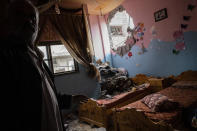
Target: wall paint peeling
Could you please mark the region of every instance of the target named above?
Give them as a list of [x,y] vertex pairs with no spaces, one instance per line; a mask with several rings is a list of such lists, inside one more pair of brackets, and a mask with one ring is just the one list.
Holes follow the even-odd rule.
[[[180,73],[187,70],[197,70],[197,9],[196,7],[193,11],[188,11],[187,7],[191,2],[197,5],[197,1],[193,0],[133,0],[125,0],[122,4],[123,6],[133,19],[135,25],[140,22],[144,23],[146,29],[144,37],[144,45],[147,50],[144,54],[139,55],[139,51],[141,51],[141,42],[131,48],[132,55],[129,59],[128,54],[123,57],[117,56],[112,55],[112,60],[111,62],[113,66],[117,68],[119,67],[123,67],[127,69],[130,76],[134,76],[137,74],[141,73],[149,75],[160,76],[178,75]],[[179,55],[175,55],[171,52],[175,47],[176,42],[173,37],[173,33],[181,29],[180,26],[182,24],[188,24],[188,28],[184,30],[184,35],[186,50],[180,51]],[[160,21],[156,23],[154,17],[154,12],[167,7],[168,18]],[[182,16],[191,16],[190,21],[184,21]],[[105,57],[111,58],[111,53],[107,52]],[[103,32],[104,38],[109,36],[106,32]],[[93,35],[94,39],[96,39],[100,36]],[[95,27],[92,23],[90,27]],[[97,46],[102,44],[97,42]],[[106,22],[102,21],[104,25]],[[153,30],[155,36],[153,36]],[[103,30],[103,26],[101,29]]]
[[131,50],[133,54],[132,58],[126,59],[127,55],[121,57],[117,55],[113,57],[113,61],[114,67],[122,67],[128,70],[130,76],[134,76],[137,74],[141,73],[149,75],[158,76],[162,76],[177,75],[184,71],[189,70],[197,70],[197,32],[185,32],[184,34],[186,46],[186,50],[181,51],[178,55],[173,55],[172,51],[176,43],[174,42],[164,42],[156,40],[152,40],[148,48],[147,47],[147,52],[141,55],[137,54],[142,49],[135,45]]

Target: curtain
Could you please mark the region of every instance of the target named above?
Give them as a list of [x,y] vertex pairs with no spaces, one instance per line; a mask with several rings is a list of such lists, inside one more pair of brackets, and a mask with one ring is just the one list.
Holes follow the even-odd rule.
[[86,7],[84,4],[83,7],[83,14],[82,14],[84,21],[87,34],[88,42],[87,40],[90,51],[90,53],[93,57],[94,55],[94,50],[92,40],[90,29],[89,27],[90,27],[89,23],[88,14],[86,13],[89,13],[85,11],[89,10],[87,8],[87,4]]
[[[71,13],[71,11],[66,12],[65,9],[63,12],[61,9],[61,14],[52,13],[46,16],[47,15],[43,15],[43,16],[45,20],[49,20],[52,25],[53,30],[57,33],[60,39],[67,49],[68,51],[75,60],[79,63],[83,65],[87,68],[88,74],[91,77],[95,77],[99,78],[99,73],[96,67],[92,64],[93,60],[93,54],[94,54],[92,45],[91,41],[91,37],[90,32],[88,28],[89,27],[88,23],[87,18],[85,15],[85,13],[82,8],[81,10],[82,14],[77,14]],[[43,19],[41,14],[41,16],[41,22]],[[41,33],[37,36],[39,37]],[[42,25],[43,21],[40,25]],[[43,29],[40,31],[41,32]]]
[[90,62],[91,64],[91,59],[90,55],[87,50],[87,38],[83,22],[84,24],[82,17],[78,15],[67,14],[55,15],[57,14],[53,14],[51,15],[50,16],[50,20],[52,24],[55,28],[57,32],[61,37],[61,39],[63,43],[72,56],[76,59],[76,61],[85,66],[87,66]]

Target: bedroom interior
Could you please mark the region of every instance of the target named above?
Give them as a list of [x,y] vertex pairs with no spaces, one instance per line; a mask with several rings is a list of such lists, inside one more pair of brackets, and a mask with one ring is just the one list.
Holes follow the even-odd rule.
[[44,56],[43,60],[49,68],[57,91],[57,98],[64,122],[65,131],[171,131],[175,130],[180,131],[193,131],[197,130],[197,0],[30,0],[37,8],[39,12],[39,32],[35,43],[42,52]]

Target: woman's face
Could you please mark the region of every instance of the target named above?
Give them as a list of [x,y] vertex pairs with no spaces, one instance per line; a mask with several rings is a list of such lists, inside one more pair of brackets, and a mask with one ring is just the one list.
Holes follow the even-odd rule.
[[6,21],[6,29],[9,35],[14,36],[26,42],[31,42],[31,43],[35,41],[38,31],[38,12],[36,8],[28,1],[24,0],[15,0],[9,4],[8,11],[8,15]]

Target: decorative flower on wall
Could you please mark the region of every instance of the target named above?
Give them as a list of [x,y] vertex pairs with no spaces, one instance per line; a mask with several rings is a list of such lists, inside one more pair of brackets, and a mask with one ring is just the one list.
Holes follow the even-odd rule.
[[145,30],[144,23],[140,23],[142,22],[138,23],[136,27],[134,29],[134,36],[137,41],[143,40]]
[[[189,25],[188,26],[188,22],[191,18],[191,16],[189,15],[185,15],[181,18],[183,19],[183,23],[180,24],[180,30],[174,32],[173,36],[175,40],[176,43],[175,48],[176,49],[173,49],[172,53],[177,55],[178,53],[179,55],[179,52],[186,49],[184,38],[184,36],[183,31],[187,29]],[[190,13],[188,12],[191,12],[195,9],[196,5],[196,4],[188,4],[187,6],[188,14],[192,14]],[[197,1],[195,2],[196,3],[197,3]]]
[[186,49],[184,38],[184,36],[183,31],[179,30],[177,31],[175,31],[173,35],[174,38],[176,43],[175,48],[175,50],[174,48],[172,52],[174,53],[172,54],[177,54],[175,55],[179,54],[179,52]]

